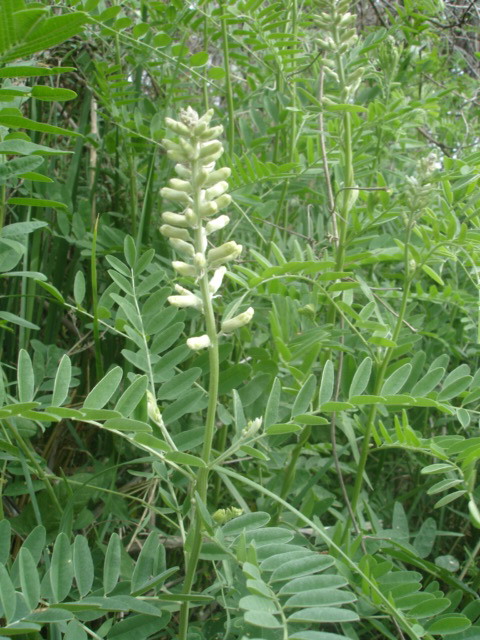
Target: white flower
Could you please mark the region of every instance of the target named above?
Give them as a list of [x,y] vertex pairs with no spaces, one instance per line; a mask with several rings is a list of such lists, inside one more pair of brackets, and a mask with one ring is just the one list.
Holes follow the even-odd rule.
[[224,321],[221,325],[221,329],[223,333],[230,333],[237,329],[242,327],[249,323],[252,319],[254,314],[254,309],[250,306],[246,311],[228,320]]
[[205,334],[205,335],[189,338],[186,343],[189,348],[195,351],[210,347],[211,343],[209,336]]
[[214,274],[209,283],[209,290],[212,295],[216,293],[220,287],[222,283],[225,274],[227,270],[225,266],[221,266],[215,270]]

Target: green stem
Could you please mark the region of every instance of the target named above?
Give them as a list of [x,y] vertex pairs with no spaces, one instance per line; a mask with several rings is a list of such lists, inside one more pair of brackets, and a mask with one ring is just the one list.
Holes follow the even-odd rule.
[[[352,495],[351,503],[353,514],[356,510],[358,505],[360,495],[363,485],[364,474],[368,457],[371,437],[374,424],[377,412],[377,405],[372,405],[370,409],[365,432]],[[405,276],[405,281],[400,308],[392,337],[393,342],[397,341],[403,324],[409,297],[410,288],[412,280],[409,271],[409,247],[413,224],[413,214],[407,225],[407,235],[404,250]],[[374,395],[380,395],[385,378],[386,371],[390,362],[395,347],[392,346],[387,349],[383,360],[380,366],[376,379]],[[347,527],[351,524],[347,521]]]
[[226,94],[228,115],[227,138],[229,155],[232,156],[234,149],[234,135],[235,111],[231,78],[229,53],[228,34],[226,17],[224,5],[224,1],[220,0],[219,3],[221,11],[220,21],[221,19],[222,47],[224,61]]
[[[206,270],[200,280],[200,289],[204,311],[206,330],[210,340],[209,355],[210,372],[209,377],[209,395],[202,452],[201,456],[206,466],[198,470],[195,483],[195,488],[202,502],[206,503],[213,440],[215,429],[215,422],[218,399],[219,375],[219,361],[218,340],[216,324],[212,301],[212,295],[209,289],[209,278]],[[191,546],[186,558],[186,572],[183,587],[183,593],[190,593],[195,577],[202,541],[202,523],[199,512],[194,514],[193,532],[191,536]],[[179,635],[179,640],[186,640],[188,631],[189,601],[182,603],[180,610]],[[201,223],[195,231],[195,251],[204,253]],[[193,208],[197,216],[200,208],[200,189],[195,187]],[[198,184],[197,176],[201,167],[198,162],[194,162],[192,169],[192,184]]]
[[93,306],[93,330],[95,350],[95,358],[96,374],[98,381],[104,376],[101,347],[100,342],[100,336],[98,312],[98,284],[97,273],[96,250],[99,218],[97,217],[93,228],[92,243],[91,266],[92,308]]

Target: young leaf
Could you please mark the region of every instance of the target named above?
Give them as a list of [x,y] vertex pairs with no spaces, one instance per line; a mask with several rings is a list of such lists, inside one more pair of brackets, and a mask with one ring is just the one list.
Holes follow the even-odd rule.
[[410,363],[406,363],[398,369],[394,371],[384,383],[381,390],[380,395],[391,395],[395,394],[402,389],[406,382],[410,374],[412,367]]
[[0,602],[7,622],[11,622],[12,619],[15,613],[16,605],[16,593],[8,572],[2,563],[0,565]]
[[85,597],[90,592],[94,578],[94,567],[92,558],[87,539],[81,535],[76,535],[73,547],[73,563],[75,580],[81,597]]
[[34,397],[34,375],[32,363],[29,354],[22,348],[19,353],[18,362],[17,382],[18,386],[18,397],[21,402],[31,402]]
[[264,418],[264,427],[267,428],[271,425],[276,423],[278,418],[278,412],[280,400],[281,390],[281,384],[279,379],[275,377],[272,387],[266,406]]
[[360,364],[357,369],[354,375],[350,386],[349,393],[349,397],[361,395],[366,388],[370,379],[372,367],[372,362],[371,358],[367,356]]
[[85,277],[82,271],[78,270],[75,276],[73,291],[74,295],[74,299],[77,306],[80,307],[85,297],[86,289]]
[[322,375],[319,394],[319,402],[320,406],[324,404],[330,400],[332,396],[334,388],[334,368],[333,364],[331,360],[326,360],[324,368]]
[[61,360],[56,373],[52,398],[52,406],[61,406],[67,397],[71,380],[71,362],[69,357],[65,354]]
[[19,554],[19,569],[21,589],[26,602],[32,612],[36,608],[40,598],[40,581],[36,564],[29,550],[25,548],[21,548]]
[[106,595],[114,589],[118,581],[120,575],[121,543],[119,535],[114,531],[111,536],[108,544],[104,562],[103,577],[104,594]]
[[306,412],[307,411],[313,397],[315,390],[316,382],[316,378],[312,373],[307,379],[300,390],[294,402],[291,415],[292,419],[298,415]]
[[123,376],[122,367],[116,366],[105,375],[90,392],[85,399],[83,407],[86,409],[102,409],[108,402],[112,396],[117,390]]
[[148,379],[146,375],[138,376],[124,392],[115,405],[115,410],[122,414],[125,417],[130,417],[133,412],[144,397],[148,386]]
[[50,574],[50,582],[53,596],[55,602],[62,602],[68,596],[72,584],[73,574],[73,566],[71,550],[71,546],[66,534],[62,532],[58,536],[55,542],[51,559]]

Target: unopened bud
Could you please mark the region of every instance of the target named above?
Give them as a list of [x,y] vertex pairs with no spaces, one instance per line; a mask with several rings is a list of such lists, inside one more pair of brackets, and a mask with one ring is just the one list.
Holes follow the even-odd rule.
[[198,155],[193,146],[184,139],[180,138],[179,142],[182,150],[185,154],[189,160],[195,160],[198,156]]
[[187,339],[186,343],[189,348],[196,351],[207,348],[211,346],[211,342],[209,336],[205,334],[205,335],[194,337]]
[[209,175],[208,171],[203,167],[197,173],[195,177],[194,184],[195,187],[198,188],[202,187],[208,179]]
[[191,193],[192,191],[192,187],[190,183],[190,182],[181,179],[175,178],[173,178],[169,180],[169,186],[173,189],[187,193]]
[[207,142],[201,146],[199,158],[205,158],[211,155],[218,153],[219,151],[223,151],[223,148],[221,142],[217,140],[213,140],[215,141]]
[[190,226],[188,221],[185,215],[175,213],[167,211],[162,214],[162,218],[164,222],[170,225],[178,227],[182,227],[186,228],[186,227]]
[[173,295],[168,297],[167,299],[170,304],[179,308],[194,308],[198,310],[202,310],[202,302],[200,298],[193,294],[188,295]]
[[210,280],[209,285],[209,290],[211,294],[215,294],[221,286],[224,276],[227,270],[225,266],[221,266],[215,270],[214,274]]
[[224,194],[228,188],[228,183],[225,181],[221,181],[216,184],[205,191],[205,196],[208,201],[213,200]]
[[230,218],[226,215],[221,215],[219,217],[209,221],[205,227],[207,235],[220,230],[230,223]]
[[162,424],[163,420],[155,398],[151,391],[147,390],[146,392],[147,400],[147,413],[149,418],[154,422],[158,424]]
[[174,269],[178,273],[183,276],[194,277],[198,274],[194,266],[180,261],[172,261],[172,265]]
[[203,141],[208,141],[218,137],[223,133],[223,127],[222,125],[218,125],[210,128],[206,130],[202,133],[199,135],[199,139]]
[[164,187],[159,191],[162,197],[171,201],[184,205],[188,205],[192,202],[188,195],[184,192],[173,189],[168,187]]
[[174,168],[177,174],[180,178],[188,180],[191,176],[191,170],[181,164],[176,164]]
[[197,252],[194,257],[194,263],[198,270],[203,271],[204,268],[205,270],[206,264],[206,259],[204,254],[200,252]]
[[254,314],[254,309],[250,306],[246,311],[228,320],[224,321],[221,325],[221,329],[223,333],[230,333],[237,329],[242,327],[249,323],[252,319]]
[[201,204],[199,208],[199,212],[202,217],[204,216],[208,216],[213,215],[218,212],[218,206],[216,202],[214,201],[210,201],[212,202],[205,202]]
[[229,194],[224,194],[220,196],[220,197],[213,201],[216,205],[218,210],[225,208],[231,204],[232,198]]
[[175,238],[169,238],[169,241],[173,248],[181,254],[187,257],[192,257],[195,255],[195,251],[193,245],[181,239]]
[[176,227],[166,224],[165,224],[160,227],[160,232],[165,236],[169,238],[175,238],[183,240],[188,242],[192,240],[189,233],[187,229],[183,228]]
[[205,187],[209,187],[221,181],[225,181],[230,177],[231,173],[231,169],[227,167],[224,167],[210,173],[205,183]]
[[231,241],[212,249],[208,253],[208,262],[211,267],[219,266],[228,261],[236,259],[241,253],[243,249],[242,245],[238,245],[235,241]]
[[184,212],[185,218],[187,222],[190,227],[195,228],[198,226],[198,218],[194,211],[191,208],[187,207]]
[[194,127],[198,123],[199,119],[198,113],[191,107],[189,105],[187,108],[180,111],[180,119],[182,123],[186,125],[189,129]]
[[187,126],[182,123],[167,117],[165,119],[165,125],[172,131],[180,135],[188,136],[190,135],[190,131]]

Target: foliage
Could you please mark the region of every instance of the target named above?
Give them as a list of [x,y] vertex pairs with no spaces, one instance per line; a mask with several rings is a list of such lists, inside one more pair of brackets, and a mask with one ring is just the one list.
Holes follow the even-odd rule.
[[323,0],[184,2],[85,0],[0,0],[0,465],[0,637],[50,638],[287,640],[472,639],[480,636],[479,573],[477,568],[480,491],[478,484],[480,387],[479,236],[478,10],[474,3]]

